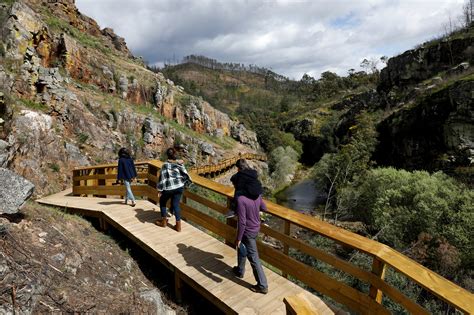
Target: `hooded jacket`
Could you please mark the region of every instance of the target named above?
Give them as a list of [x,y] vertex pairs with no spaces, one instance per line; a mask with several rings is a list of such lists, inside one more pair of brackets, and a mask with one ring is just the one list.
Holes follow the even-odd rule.
[[245,169],[239,171],[235,174],[230,179],[234,186],[236,192],[240,192],[240,194],[245,196],[250,199],[255,200],[263,193],[263,189],[261,184],[258,178],[258,174],[256,170],[250,169]]

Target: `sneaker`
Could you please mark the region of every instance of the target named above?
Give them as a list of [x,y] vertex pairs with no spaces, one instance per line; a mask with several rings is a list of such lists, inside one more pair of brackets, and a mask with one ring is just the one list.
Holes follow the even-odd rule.
[[268,292],[268,288],[263,288],[257,285],[254,285],[250,287],[250,290],[256,293],[267,294]]
[[136,206],[136,203],[132,203],[131,206],[134,207]]
[[232,271],[235,277],[236,275],[236,277],[241,279],[243,278],[243,274],[240,271],[239,267],[235,266],[232,269]]
[[231,218],[235,216],[236,214],[234,211],[230,210],[225,214],[225,218]]

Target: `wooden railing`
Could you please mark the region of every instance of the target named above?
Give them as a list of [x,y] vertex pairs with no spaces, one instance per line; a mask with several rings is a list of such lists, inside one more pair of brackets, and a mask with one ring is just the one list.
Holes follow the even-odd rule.
[[189,169],[197,174],[204,176],[208,175],[212,177],[221,173],[222,172],[226,171],[234,166],[238,159],[248,159],[255,160],[266,161],[266,156],[262,154],[244,153],[235,157],[222,160],[217,164],[193,167]]
[[[467,314],[474,313],[474,301],[473,294],[435,273],[393,249],[385,245],[309,216],[267,201],[268,213],[282,224],[276,229],[262,224],[261,231],[265,238],[270,238],[282,244],[280,250],[264,241],[258,241],[259,256],[275,270],[279,270],[283,276],[290,276],[318,292],[335,300],[355,312],[362,314],[386,314],[390,312],[382,305],[382,297],[388,298],[409,312],[415,314],[429,314],[426,310],[385,280],[385,273],[388,268],[414,282],[454,308]],[[199,192],[186,191],[182,203],[182,215],[184,219],[205,229],[228,244],[232,244],[236,235],[236,219],[224,219],[223,214],[228,211],[228,206],[233,196],[233,188],[215,182],[190,171],[193,181]],[[116,165],[102,165],[93,167],[80,168],[73,171],[73,195],[113,196],[124,195],[124,187],[115,185]],[[371,261],[371,268],[366,269],[312,245],[305,241],[293,238],[290,232],[296,229],[316,234],[365,256]],[[138,178],[143,184],[133,186],[134,195],[146,197],[155,204],[158,200],[156,186],[162,161],[155,161],[136,163],[140,169]],[[355,288],[290,255],[290,249],[302,253],[330,266],[339,273],[349,275],[370,289],[364,290]]]

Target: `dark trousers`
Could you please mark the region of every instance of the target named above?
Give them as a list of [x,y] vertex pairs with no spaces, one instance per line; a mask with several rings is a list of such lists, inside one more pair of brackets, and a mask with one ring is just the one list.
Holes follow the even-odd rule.
[[181,197],[182,196],[184,191],[184,187],[182,187],[172,190],[163,190],[159,201],[161,213],[162,218],[165,218],[167,213],[166,205],[169,199],[170,200],[171,198],[171,204],[170,211],[175,214],[176,220],[176,221],[180,221],[181,220],[180,213],[180,207],[179,205]]
[[245,245],[246,250],[246,256],[242,255],[242,252],[245,252],[240,250],[238,252],[238,267],[241,274],[244,276],[246,259],[248,259],[252,268],[254,276],[257,282],[257,285],[261,288],[268,288],[268,283],[261,264],[258,254],[256,240],[258,233],[254,235],[244,235],[241,242]]

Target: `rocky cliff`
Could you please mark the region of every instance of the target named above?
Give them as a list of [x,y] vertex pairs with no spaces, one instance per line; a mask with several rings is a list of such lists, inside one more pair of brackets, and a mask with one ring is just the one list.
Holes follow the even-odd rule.
[[428,43],[390,59],[386,67],[381,72],[380,80],[377,90],[349,96],[341,101],[329,103],[284,124],[287,131],[294,133],[296,138],[303,142],[305,152],[302,157],[310,164],[314,163],[326,152],[333,150],[339,143],[343,143],[355,122],[356,115],[362,112],[368,112],[376,117],[379,144],[373,157],[379,165],[389,165],[409,169],[442,170],[463,176],[472,176],[474,157],[474,66],[474,26],[452,34],[450,37]]
[[184,93],[182,88],[158,73],[147,70],[142,60],[133,56],[127,47],[123,38],[119,37],[110,28],[100,29],[96,22],[80,13],[72,0],[45,1],[35,0],[20,0],[0,4],[0,26],[3,40],[0,44],[0,166],[11,168],[32,181],[40,194],[61,189],[68,185],[71,169],[76,166],[114,161],[118,147],[130,146],[138,159],[159,158],[166,147],[178,144],[182,149],[186,159],[193,163],[208,163],[221,158],[229,148],[241,145],[240,150],[254,151],[259,149],[255,134],[199,98]]

